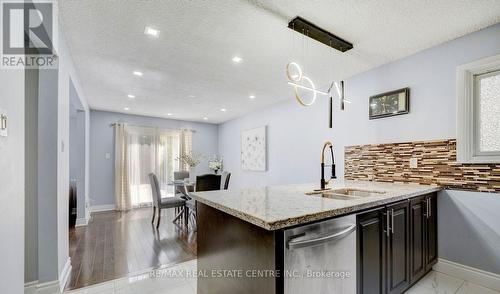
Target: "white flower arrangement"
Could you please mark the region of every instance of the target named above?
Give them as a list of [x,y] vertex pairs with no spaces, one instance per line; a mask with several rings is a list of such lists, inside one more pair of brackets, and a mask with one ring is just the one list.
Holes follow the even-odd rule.
[[213,158],[209,160],[208,164],[209,168],[210,169],[217,173],[217,171],[221,170],[223,166],[223,162],[222,158],[219,158],[215,156]]
[[185,154],[180,156],[176,159],[187,165],[190,167],[196,167],[201,161],[202,156],[201,155],[193,154]]

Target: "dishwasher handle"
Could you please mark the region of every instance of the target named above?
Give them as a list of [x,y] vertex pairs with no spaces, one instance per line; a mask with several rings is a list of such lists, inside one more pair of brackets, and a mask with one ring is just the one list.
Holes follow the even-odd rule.
[[355,224],[351,224],[346,228],[342,230],[332,234],[317,237],[317,238],[305,240],[300,240],[294,241],[292,240],[287,242],[287,248],[291,250],[306,247],[318,245],[329,242],[341,239],[345,237],[357,229]]

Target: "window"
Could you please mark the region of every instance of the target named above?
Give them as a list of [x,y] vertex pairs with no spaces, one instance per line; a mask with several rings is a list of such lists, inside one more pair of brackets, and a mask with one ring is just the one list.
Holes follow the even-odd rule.
[[457,84],[458,103],[457,124],[457,161],[465,163],[500,163],[500,54],[492,57],[484,59],[471,63],[459,66],[457,70],[458,83]]
[[[182,151],[180,147],[191,150],[191,132],[176,130],[161,129],[149,127],[127,126],[127,147],[128,179],[130,198],[132,207],[138,207],[151,204],[152,196],[149,175],[150,172],[154,172],[157,176],[160,187],[160,191],[163,197],[170,197],[174,196],[174,187],[168,183],[174,179],[173,172],[179,170],[180,163],[177,159]],[[186,139],[186,133],[189,133],[189,140]]]

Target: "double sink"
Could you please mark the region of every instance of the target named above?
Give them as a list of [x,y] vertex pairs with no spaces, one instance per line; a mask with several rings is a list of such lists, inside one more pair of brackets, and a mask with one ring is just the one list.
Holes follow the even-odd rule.
[[306,193],[306,195],[320,196],[326,198],[345,200],[358,198],[367,197],[380,196],[386,193],[385,191],[366,190],[362,189],[350,188],[343,188],[339,189],[332,189],[315,191]]

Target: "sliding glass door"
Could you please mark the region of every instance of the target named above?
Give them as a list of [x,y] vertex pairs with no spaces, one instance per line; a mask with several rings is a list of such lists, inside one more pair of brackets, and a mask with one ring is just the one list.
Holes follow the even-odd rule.
[[173,172],[179,169],[179,162],[175,159],[179,157],[180,147],[180,131],[174,130],[162,130],[153,128],[129,126],[127,130],[128,156],[128,164],[129,188],[132,207],[139,207],[149,205],[152,201],[152,194],[148,174],[152,172],[156,174],[160,185],[162,197],[168,197],[174,195],[173,187],[167,184],[173,180]]
[[156,173],[160,186],[163,197],[174,196],[174,187],[167,184],[174,180],[173,172],[179,170],[179,161],[175,159],[179,158],[180,146],[180,131],[159,130],[157,138],[158,142],[157,147]]

